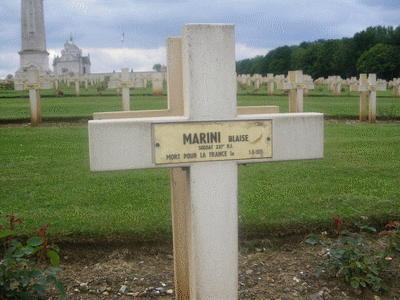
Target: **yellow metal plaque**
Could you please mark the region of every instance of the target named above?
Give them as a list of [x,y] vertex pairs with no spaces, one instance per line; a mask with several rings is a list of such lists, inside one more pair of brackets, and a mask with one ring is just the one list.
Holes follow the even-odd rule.
[[272,121],[238,121],[216,122],[171,123],[153,124],[153,134],[154,164],[166,164],[231,160],[256,159],[272,157]]

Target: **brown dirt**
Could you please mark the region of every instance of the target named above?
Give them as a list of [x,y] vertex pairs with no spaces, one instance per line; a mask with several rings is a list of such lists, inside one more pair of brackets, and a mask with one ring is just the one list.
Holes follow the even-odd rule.
[[[64,270],[59,273],[59,279],[63,281],[67,291],[68,299],[143,299],[152,298],[168,300],[175,299],[172,246],[168,244],[156,245],[136,245],[127,243],[118,245],[96,243],[83,245],[71,244],[60,245],[61,266]],[[314,271],[325,257],[325,251],[330,245],[309,246],[304,243],[305,237],[293,237],[278,240],[268,244],[273,246],[261,251],[260,246],[267,241],[253,241],[242,243],[239,258],[239,299],[307,299],[311,296],[318,297],[318,293],[322,297],[313,299],[353,299],[396,300],[400,299],[400,271],[398,261],[394,262],[394,266],[385,272],[384,277],[389,286],[389,292],[374,292],[368,288],[364,290],[362,294],[356,295],[353,290],[332,272],[324,273],[318,280],[314,275]],[[50,299],[60,299],[56,291],[52,288],[49,292]],[[117,294],[123,285],[127,286],[124,294]],[[375,247],[382,247],[380,240],[374,242]],[[161,294],[157,294],[156,288],[163,288]]]
[[[37,127],[87,127],[87,120],[83,119],[83,120],[74,121],[68,122],[69,121],[61,122],[43,122]],[[17,122],[13,123],[0,123],[0,128],[7,128],[26,127],[32,127],[32,123],[22,123]]]

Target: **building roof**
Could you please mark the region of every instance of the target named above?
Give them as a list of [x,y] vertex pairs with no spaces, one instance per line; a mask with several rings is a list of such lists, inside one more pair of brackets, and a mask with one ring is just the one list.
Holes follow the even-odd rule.
[[54,66],[59,62],[78,62],[82,59],[82,63],[88,64],[92,64],[90,62],[90,56],[82,56],[82,50],[74,44],[73,40],[71,35],[70,41],[68,41],[64,44],[64,48],[61,52],[61,57],[58,56],[54,58],[53,62],[53,66]]

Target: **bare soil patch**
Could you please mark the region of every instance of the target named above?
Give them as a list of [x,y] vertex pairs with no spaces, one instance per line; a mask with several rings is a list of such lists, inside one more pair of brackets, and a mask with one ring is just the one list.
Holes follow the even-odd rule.
[[[168,244],[154,245],[137,245],[128,243],[119,245],[95,243],[96,244],[66,244],[60,245],[61,266],[64,270],[59,273],[59,277],[64,283],[68,295],[67,299],[143,299],[152,298],[168,300],[175,299],[173,257],[172,245]],[[333,272],[326,272],[318,279],[314,276],[314,272],[324,258],[325,252],[329,245],[310,246],[304,243],[304,236],[293,238],[281,238],[270,248],[261,250],[256,246],[264,244],[258,241],[253,241],[242,243],[239,258],[239,269],[238,274],[239,282],[238,291],[239,299],[353,299],[396,300],[400,299],[400,271],[398,261],[394,261],[392,267],[384,273],[384,278],[389,286],[389,292],[374,292],[369,288],[364,290],[362,294],[357,294]],[[50,299],[61,299],[56,291],[52,288],[49,292]],[[374,247],[381,247],[379,241],[374,241]],[[121,294],[121,288],[126,290]]]

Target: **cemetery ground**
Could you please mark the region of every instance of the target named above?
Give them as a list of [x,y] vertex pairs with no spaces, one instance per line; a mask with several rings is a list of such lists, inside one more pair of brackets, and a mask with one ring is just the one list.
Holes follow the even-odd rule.
[[[63,97],[52,91],[42,91],[42,115],[45,123],[35,128],[29,127],[29,100],[24,92],[0,92],[0,156],[2,162],[0,168],[0,224],[6,225],[5,215],[12,212],[24,221],[18,234],[23,238],[31,235],[43,225],[50,223],[48,231],[50,241],[60,245],[61,264],[66,270],[60,273],[71,299],[109,299],[115,297],[123,299],[150,297],[174,298],[166,292],[173,289],[173,264],[172,260],[169,171],[164,169],[93,173],[89,169],[89,154],[86,121],[95,112],[121,110],[121,97],[115,97],[115,91],[105,90],[100,96],[95,88],[75,98],[72,84],[70,90],[65,87]],[[389,292],[381,293],[368,289],[361,295],[355,295],[350,287],[330,272],[317,280],[313,275],[335,235],[332,214],[336,212],[344,219],[344,227],[354,232],[358,230],[354,222],[363,222],[380,230],[388,223],[400,219],[400,122],[400,102],[388,92],[379,93],[377,103],[378,124],[358,123],[359,94],[343,91],[341,97],[333,97],[320,85],[304,101],[304,111],[324,112],[328,117],[325,126],[324,159],[320,160],[245,165],[239,167],[239,213],[240,255],[239,294],[241,299],[304,299],[324,292],[325,299],[374,299],[375,294],[382,299],[400,299],[399,268],[394,266],[384,275],[390,287]],[[276,90],[276,96],[267,97],[265,87],[259,92],[238,88],[238,105],[278,105],[281,113],[288,111],[288,97]],[[131,110],[167,108],[166,96],[153,97],[150,90],[131,90]],[[305,241],[311,234],[326,240],[326,245],[309,246]],[[374,247],[382,247],[382,240],[374,235],[367,238]],[[125,295],[116,296],[122,285],[128,286]],[[155,288],[165,292],[158,296]],[[53,299],[57,299],[56,292],[51,292]]]

